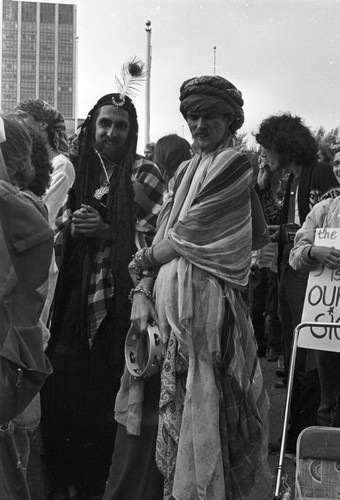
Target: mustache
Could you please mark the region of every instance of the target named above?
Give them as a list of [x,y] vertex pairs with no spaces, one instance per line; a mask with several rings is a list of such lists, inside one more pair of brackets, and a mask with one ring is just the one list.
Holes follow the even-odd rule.
[[101,142],[106,144],[119,145],[120,143],[120,141],[116,139],[112,139],[107,137],[104,137]]
[[198,129],[197,129],[193,132],[193,136],[206,135],[204,134],[208,133],[208,129],[206,127],[202,127]]
[[110,138],[108,137],[103,137],[101,141],[97,141],[94,146],[95,146],[95,148],[99,150],[100,149],[104,146],[121,146],[121,142],[119,140]]

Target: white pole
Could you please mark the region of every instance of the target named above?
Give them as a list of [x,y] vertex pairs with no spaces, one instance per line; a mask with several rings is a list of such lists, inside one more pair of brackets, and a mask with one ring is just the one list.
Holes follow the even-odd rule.
[[146,89],[145,110],[145,144],[150,141],[150,89],[151,67],[151,21],[146,21],[146,26],[145,30],[147,34],[146,58]]
[[74,129],[75,133],[77,132],[78,124],[78,35],[75,36],[74,48],[75,46],[74,53],[74,57],[75,61],[74,68]]
[[216,46],[213,47],[214,53],[214,76],[216,75]]

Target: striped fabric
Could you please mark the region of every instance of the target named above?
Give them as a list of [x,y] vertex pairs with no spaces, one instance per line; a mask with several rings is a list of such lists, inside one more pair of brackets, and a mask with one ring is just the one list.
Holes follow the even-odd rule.
[[236,289],[247,284],[251,255],[252,232],[249,190],[252,175],[249,163],[241,154],[230,148],[201,158],[197,156],[182,166],[174,183],[174,197],[166,202],[159,219],[160,225],[154,242],[168,236],[171,244],[181,256],[162,266],[155,285],[156,307],[165,350],[161,376],[161,389],[159,423],[156,453],[157,464],[165,479],[164,499],[186,500],[191,499],[219,500],[248,498],[262,472],[267,473],[266,458],[268,443],[268,401],[265,393],[251,324],[244,305]]
[[252,241],[251,216],[249,191],[252,177],[251,168],[246,158],[234,149],[229,148],[218,153],[207,155],[202,159],[197,155],[190,161],[185,163],[178,173],[180,184],[175,180],[174,190],[175,194],[174,199],[168,198],[162,209],[159,220],[159,227],[154,243],[166,236],[175,250],[193,264],[213,274],[233,286],[239,287],[247,285]]
[[69,148],[67,138],[65,121],[64,118],[59,111],[46,101],[39,99],[24,99],[17,104],[14,111],[23,111],[33,116],[35,120],[39,122],[42,121],[48,125],[49,139],[52,143],[51,145],[55,148],[57,152],[63,154],[69,159]]
[[[154,288],[159,325],[164,345],[164,359],[161,370],[161,387],[158,434],[156,448],[156,462],[165,479],[164,500],[202,500],[251,499],[257,482],[270,475],[266,460],[268,445],[268,400],[264,389],[251,322],[237,288],[246,285],[251,259],[252,230],[250,200],[251,168],[245,157],[232,149],[223,149],[201,158],[197,155],[179,168],[171,185],[173,192],[166,195],[158,221],[158,229],[154,242],[167,238],[181,256],[161,266]],[[126,426],[128,434],[140,435],[144,385],[132,378],[126,370],[116,399],[115,414],[116,420]]]
[[[137,231],[144,233],[150,231],[154,233],[162,201],[162,196],[164,192],[165,188],[164,182],[157,167],[150,161],[138,155],[133,165],[133,171],[132,180],[135,194],[135,198],[137,221],[136,227]],[[136,196],[136,185],[142,186],[143,199]]]

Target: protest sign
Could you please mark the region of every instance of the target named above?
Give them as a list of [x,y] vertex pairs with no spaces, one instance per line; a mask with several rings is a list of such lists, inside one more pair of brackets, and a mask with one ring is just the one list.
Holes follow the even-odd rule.
[[[306,292],[302,317],[301,322],[336,323],[340,323],[340,269],[331,269],[320,264],[310,272]],[[299,347],[304,347],[332,351],[340,351],[340,327],[315,326],[308,328],[302,328],[299,335],[299,339],[298,343]],[[334,247],[340,249],[340,228],[318,228],[316,231],[314,244],[317,246]]]

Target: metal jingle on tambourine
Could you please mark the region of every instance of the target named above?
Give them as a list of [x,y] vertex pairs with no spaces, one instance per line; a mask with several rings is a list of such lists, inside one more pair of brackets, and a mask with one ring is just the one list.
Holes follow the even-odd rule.
[[125,343],[125,360],[128,371],[136,378],[146,378],[156,373],[157,372],[161,361],[162,351],[162,343],[159,330],[157,326],[148,325],[147,329],[147,333],[141,333],[132,326],[128,331]]

